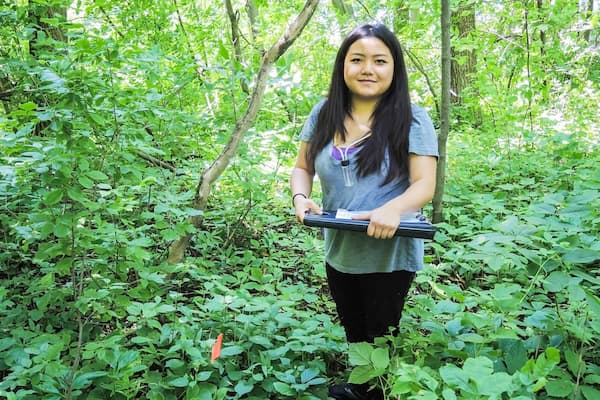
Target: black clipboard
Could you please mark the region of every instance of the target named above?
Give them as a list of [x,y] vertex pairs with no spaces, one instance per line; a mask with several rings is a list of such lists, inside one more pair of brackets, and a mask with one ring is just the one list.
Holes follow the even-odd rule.
[[[316,227],[321,227],[362,232],[366,232],[369,222],[365,220],[356,220],[348,218],[336,218],[336,211],[328,211],[324,210],[322,215],[315,214],[310,212],[306,212],[303,222],[305,226]],[[395,233],[395,236],[409,237],[433,240],[435,233],[435,227],[424,218],[417,217],[416,219],[408,221],[401,221],[399,226]]]

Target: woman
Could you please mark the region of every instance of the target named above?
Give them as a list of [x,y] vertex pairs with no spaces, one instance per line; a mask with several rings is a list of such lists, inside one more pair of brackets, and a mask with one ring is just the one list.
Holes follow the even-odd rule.
[[[306,212],[322,213],[322,209],[310,198],[315,172],[320,178],[323,209],[361,211],[352,218],[370,221],[366,233],[329,229],[324,230],[326,269],[329,287],[349,342],[371,341],[397,329],[406,297],[416,271],[423,269],[423,241],[418,239],[393,236],[402,218],[416,212],[432,199],[435,187],[436,164],[438,155],[435,131],[426,111],[411,104],[406,69],[400,44],[394,34],[384,26],[379,24],[359,26],[345,39],[337,53],[327,98],[313,108],[300,134],[301,143],[297,160],[291,176],[292,199],[297,219],[302,221]],[[369,391],[365,385],[340,384],[330,387],[330,396],[336,399],[383,399],[380,389]]]

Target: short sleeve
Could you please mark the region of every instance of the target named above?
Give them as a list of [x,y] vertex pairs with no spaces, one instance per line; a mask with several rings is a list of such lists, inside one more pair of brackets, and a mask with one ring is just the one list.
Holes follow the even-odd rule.
[[439,157],[438,149],[437,136],[432,122],[426,110],[413,104],[412,109],[413,117],[409,137],[409,152],[418,155],[432,156]]
[[299,136],[302,141],[307,141],[307,142],[311,140],[315,130],[317,123],[319,114],[325,102],[325,98],[318,103],[313,108],[309,114],[305,123],[301,131]]

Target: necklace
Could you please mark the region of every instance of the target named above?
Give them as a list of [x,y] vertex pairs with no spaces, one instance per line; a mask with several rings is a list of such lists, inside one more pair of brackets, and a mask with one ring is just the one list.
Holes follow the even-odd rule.
[[336,145],[334,140],[333,146],[337,149],[340,154],[341,158],[341,166],[344,180],[344,184],[347,188],[353,186],[354,180],[350,170],[350,161],[348,155],[348,151],[353,148],[357,146],[363,142],[372,135],[370,130],[359,138],[351,142],[351,143],[344,147]]
[[371,131],[369,128],[364,134],[347,145],[345,146],[339,146],[341,145],[335,143],[336,141],[335,139],[339,137],[339,136],[334,137],[334,141],[333,145],[338,149],[343,148],[347,148],[354,147],[360,144],[369,137],[371,136]]

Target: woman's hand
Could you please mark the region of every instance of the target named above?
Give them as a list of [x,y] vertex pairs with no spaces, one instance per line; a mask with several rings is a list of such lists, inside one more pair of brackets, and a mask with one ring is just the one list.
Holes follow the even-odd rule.
[[370,222],[367,229],[367,235],[376,239],[388,239],[393,238],[400,223],[401,216],[394,207],[388,204],[384,204],[384,205],[371,211],[354,215],[351,219],[362,220],[369,220]]
[[307,159],[307,155],[309,144],[302,140],[295,166],[292,170],[290,181],[291,191],[293,195],[292,201],[295,208],[295,214],[298,221],[303,222],[306,211],[310,211],[321,216],[323,210],[309,197],[312,190],[313,181],[315,172],[313,167],[308,164]]
[[425,204],[431,200],[434,194],[436,181],[436,167],[437,159],[432,156],[420,156],[413,154],[409,154],[409,175],[411,184],[404,193],[386,203],[380,207],[368,212],[357,214],[353,219],[370,220],[367,232],[369,236],[379,239],[388,239],[393,237],[400,223],[401,216],[415,212],[422,208]]
[[298,221],[302,223],[305,215],[307,211],[309,211],[315,214],[322,215],[322,210],[312,199],[301,196],[296,196],[294,200],[295,212],[296,217]]

